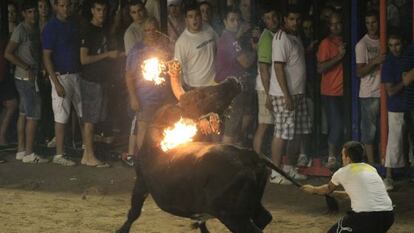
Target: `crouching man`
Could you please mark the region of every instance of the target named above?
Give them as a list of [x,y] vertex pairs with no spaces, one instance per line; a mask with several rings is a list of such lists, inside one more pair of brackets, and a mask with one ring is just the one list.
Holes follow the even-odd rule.
[[386,190],[381,178],[375,168],[363,162],[364,154],[364,147],[360,142],[350,141],[343,146],[342,155],[343,167],[333,174],[330,183],[320,186],[305,185],[301,188],[306,192],[313,194],[325,195],[331,193],[342,184],[346,194],[350,197],[352,211],[338,221],[335,225],[331,227],[328,233],[344,232],[361,233],[373,232],[380,233],[386,233],[394,221],[393,207],[392,202]]

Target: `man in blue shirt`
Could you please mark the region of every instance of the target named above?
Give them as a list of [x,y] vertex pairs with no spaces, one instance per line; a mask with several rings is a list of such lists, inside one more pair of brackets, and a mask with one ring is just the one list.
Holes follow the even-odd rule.
[[56,15],[52,17],[45,27],[42,34],[43,56],[44,65],[52,83],[52,106],[54,114],[55,124],[56,148],[56,154],[53,159],[53,162],[66,166],[72,166],[76,164],[72,161],[63,157],[64,149],[64,143],[65,125],[69,118],[72,102],[79,117],[82,116],[82,110],[80,90],[80,80],[79,71],[80,67],[79,42],[79,34],[77,26],[70,16],[71,0],[54,0],[54,6]]
[[392,168],[400,168],[405,166],[403,147],[403,135],[405,127],[404,117],[404,113],[406,110],[403,94],[404,86],[402,79],[401,58],[403,47],[401,36],[396,33],[393,33],[388,36],[388,47],[390,52],[387,56],[382,66],[381,77],[382,83],[384,83],[387,95],[388,119],[388,127],[389,127],[387,148],[386,152],[385,167],[387,168],[386,175],[386,179],[384,179],[384,183],[387,190],[393,190]]

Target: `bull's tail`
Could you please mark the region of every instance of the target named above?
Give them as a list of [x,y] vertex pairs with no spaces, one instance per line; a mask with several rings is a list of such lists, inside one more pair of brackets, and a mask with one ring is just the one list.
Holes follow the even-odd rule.
[[261,153],[260,152],[259,157],[265,164],[265,165],[274,170],[285,178],[292,182],[295,186],[300,187],[298,188],[302,187],[302,184],[301,184],[288,175],[287,173],[283,171],[284,170],[275,165],[273,161],[268,158],[268,157]]
[[[299,188],[303,186],[302,185],[291,177],[280,168],[275,165],[273,161],[268,158],[268,157],[261,153],[260,152],[259,157],[265,164],[265,165],[274,170],[281,175],[290,181],[296,186]],[[335,198],[327,194],[323,196],[325,196],[325,200],[328,207],[329,211],[333,212],[337,212],[339,209],[338,203],[337,202]]]

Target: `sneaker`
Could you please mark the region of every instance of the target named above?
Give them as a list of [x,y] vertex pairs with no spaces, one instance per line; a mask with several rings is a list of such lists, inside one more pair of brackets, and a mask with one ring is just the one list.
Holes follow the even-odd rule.
[[31,163],[35,164],[42,163],[48,163],[49,161],[50,160],[41,157],[33,153],[32,154],[24,156],[22,159],[22,162],[25,163]]
[[299,180],[306,180],[307,178],[307,176],[299,173],[298,172],[297,168],[296,168],[289,166],[285,166],[283,169],[288,175],[294,179]]
[[269,183],[277,184],[286,185],[290,185],[292,184],[291,181],[290,181],[284,177],[279,174],[275,176],[271,176],[269,181],[271,182]]
[[16,160],[22,160],[24,157],[26,153],[25,151],[20,151],[22,152],[17,152],[16,155]]
[[134,160],[132,155],[128,155],[127,153],[123,154],[122,154],[121,158],[123,162],[129,166],[133,167],[134,165]]
[[56,137],[53,137],[47,144],[47,148],[55,148],[56,146]]
[[335,168],[337,161],[335,157],[333,156],[329,156],[328,159],[326,166],[327,168],[331,169]]
[[307,155],[305,154],[300,154],[297,161],[297,166],[300,167],[304,167],[308,166],[308,160],[309,160]]
[[53,163],[54,163],[64,166],[73,166],[77,164],[74,161],[67,159],[62,155],[55,155],[53,158]]
[[390,191],[394,189],[393,182],[394,181],[390,178],[385,178],[383,181],[384,184],[387,191]]

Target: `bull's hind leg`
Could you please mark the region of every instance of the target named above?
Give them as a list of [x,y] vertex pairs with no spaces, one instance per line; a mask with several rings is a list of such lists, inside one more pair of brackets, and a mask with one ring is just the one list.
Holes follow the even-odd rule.
[[252,219],[256,226],[262,230],[271,222],[272,218],[272,216],[269,211],[265,209],[261,203],[259,203],[259,204],[254,214],[255,214]]
[[145,200],[148,195],[148,191],[146,186],[144,182],[141,178],[137,177],[137,180],[134,187],[131,199],[131,207],[128,213],[128,217],[126,222],[123,225],[117,232],[118,233],[129,233],[131,227],[134,221],[137,220],[141,213],[142,207]]
[[233,233],[264,233],[247,217],[242,217],[228,216],[226,217],[220,217],[219,220]]

